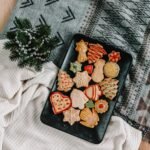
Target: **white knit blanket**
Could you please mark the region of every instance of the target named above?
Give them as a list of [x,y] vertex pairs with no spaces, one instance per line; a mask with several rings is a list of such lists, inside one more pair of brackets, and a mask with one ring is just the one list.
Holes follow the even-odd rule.
[[9,51],[3,50],[3,42],[5,41],[0,41],[0,150],[94,150],[138,150],[139,145],[141,141],[141,132],[135,129],[130,126],[120,118],[116,117],[112,117],[111,121],[105,136],[101,144],[95,145],[57,130],[47,126],[40,122],[40,115],[49,92],[48,87],[49,89],[52,85],[57,73],[57,67],[51,62],[45,65],[42,72],[38,73],[28,69],[19,69],[16,63],[9,60]]

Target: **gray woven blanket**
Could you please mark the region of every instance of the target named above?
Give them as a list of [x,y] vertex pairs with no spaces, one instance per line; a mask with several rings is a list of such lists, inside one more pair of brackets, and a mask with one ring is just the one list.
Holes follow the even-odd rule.
[[55,35],[61,40],[52,56],[52,60],[58,65],[59,65],[60,60],[64,55],[67,49],[66,49],[72,37],[76,33],[83,33],[91,36],[112,45],[115,45],[119,47],[123,50],[128,52],[132,55],[134,59],[132,68],[129,74],[121,96],[120,97],[116,107],[115,114],[120,116],[130,123],[133,126],[143,131],[143,139],[150,141],[150,44],[150,34],[149,36],[150,29],[149,25],[150,17],[150,0],[81,0],[19,0],[11,18],[3,33],[1,34],[1,38],[5,36],[6,31],[15,29],[15,23],[14,25],[15,16],[29,18],[33,25],[48,24],[52,26],[53,35]]

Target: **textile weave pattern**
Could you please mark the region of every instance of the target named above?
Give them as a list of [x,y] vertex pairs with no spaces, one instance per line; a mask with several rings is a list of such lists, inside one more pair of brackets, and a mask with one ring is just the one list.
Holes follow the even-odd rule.
[[150,82],[149,84],[150,76],[150,44],[149,46],[150,40],[150,26],[149,28],[150,12],[149,10],[150,6],[150,1],[148,0],[108,0],[102,1],[97,1],[97,6],[94,14],[91,21],[87,23],[90,24],[89,25],[84,32],[93,37],[112,45],[116,45],[125,51],[131,54],[133,58],[133,65],[130,71],[121,95],[117,104],[116,110],[115,114],[116,114],[122,117],[132,125],[137,128],[142,130],[144,135],[144,139],[150,141],[150,106]]
[[15,25],[14,23],[15,17],[22,17],[30,19],[33,25],[46,24],[51,24],[53,35],[55,35],[61,40],[52,56],[54,63],[60,66],[65,55],[67,51],[67,47],[71,40],[72,36],[76,33],[80,32],[93,37],[108,44],[114,45],[131,54],[133,58],[133,65],[130,71],[128,76],[122,93],[117,104],[115,113],[123,118],[127,121],[133,126],[143,131],[144,139],[150,141],[150,73],[150,34],[149,36],[150,30],[149,22],[150,20],[150,0],[86,0],[82,1],[78,0],[50,0],[46,1],[38,0],[19,0],[12,16],[1,37],[4,37],[5,33],[9,30],[15,30]]

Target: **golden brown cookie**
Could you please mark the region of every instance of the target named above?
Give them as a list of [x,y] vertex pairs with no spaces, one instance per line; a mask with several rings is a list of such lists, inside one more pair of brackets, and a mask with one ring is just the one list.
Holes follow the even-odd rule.
[[76,47],[75,50],[79,52],[78,53],[77,61],[81,63],[87,61],[87,57],[86,53],[88,49],[88,45],[87,47],[88,43],[83,40],[80,40],[80,41],[76,43]]
[[106,112],[108,109],[108,102],[105,100],[101,99],[95,102],[95,109],[97,113],[101,113],[101,114]]
[[97,113],[93,108],[92,111],[88,108],[85,108],[81,111],[80,116],[80,120],[81,118],[80,124],[81,124],[87,127],[92,128],[93,128],[98,125],[99,119],[99,117]]
[[117,77],[119,73],[120,69],[119,65],[117,63],[113,62],[107,62],[104,66],[104,74],[106,77],[113,78]]

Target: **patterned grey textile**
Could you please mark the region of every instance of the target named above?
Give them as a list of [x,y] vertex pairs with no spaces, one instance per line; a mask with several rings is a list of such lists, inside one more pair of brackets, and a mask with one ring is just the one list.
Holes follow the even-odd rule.
[[[81,26],[84,21],[85,16],[91,4],[92,6],[93,4],[92,0],[83,0],[85,1],[77,0],[27,0],[18,0],[17,5],[10,19],[8,24],[4,30],[3,34],[4,34],[9,30],[15,30],[15,25],[14,23],[15,17],[27,18],[31,20],[33,26],[37,26],[40,24],[46,24],[51,25],[52,30],[52,34],[57,36],[60,40],[60,43],[58,44],[56,52],[52,54],[52,61],[54,58],[56,63],[60,62],[60,58],[63,58],[63,54],[64,56],[66,52],[66,47],[69,43],[73,35],[77,32],[79,32]],[[3,37],[3,35],[0,36]]]
[[137,128],[143,131],[144,139],[150,141],[150,73],[150,34],[149,36],[150,29],[149,25],[150,17],[150,0],[81,0],[19,0],[11,18],[3,33],[0,37],[4,37],[6,31],[15,29],[15,25],[13,21],[15,20],[15,16],[20,17],[25,17],[30,19],[33,25],[46,24],[50,24],[52,27],[53,35],[56,35],[61,40],[52,56],[52,60],[58,65],[61,65],[61,60],[65,54],[69,43],[73,35],[78,32],[86,34],[103,41],[109,44],[118,46],[123,50],[129,52],[133,57],[133,65],[130,71],[121,96],[120,97],[116,107],[115,114],[120,116],[126,120],[132,125]]
[[[97,6],[95,10],[94,15],[89,23],[89,25],[83,33],[88,33],[87,34],[110,44],[119,46],[123,50],[128,52],[132,54],[133,60],[133,65],[131,69],[125,86],[117,104],[115,114],[122,116],[126,120],[135,127],[141,129],[144,134],[144,139],[150,140],[150,97],[150,47],[150,34],[149,36],[150,28],[149,24],[150,18],[150,0],[105,0],[97,2]],[[145,38],[143,37],[145,32]]]

